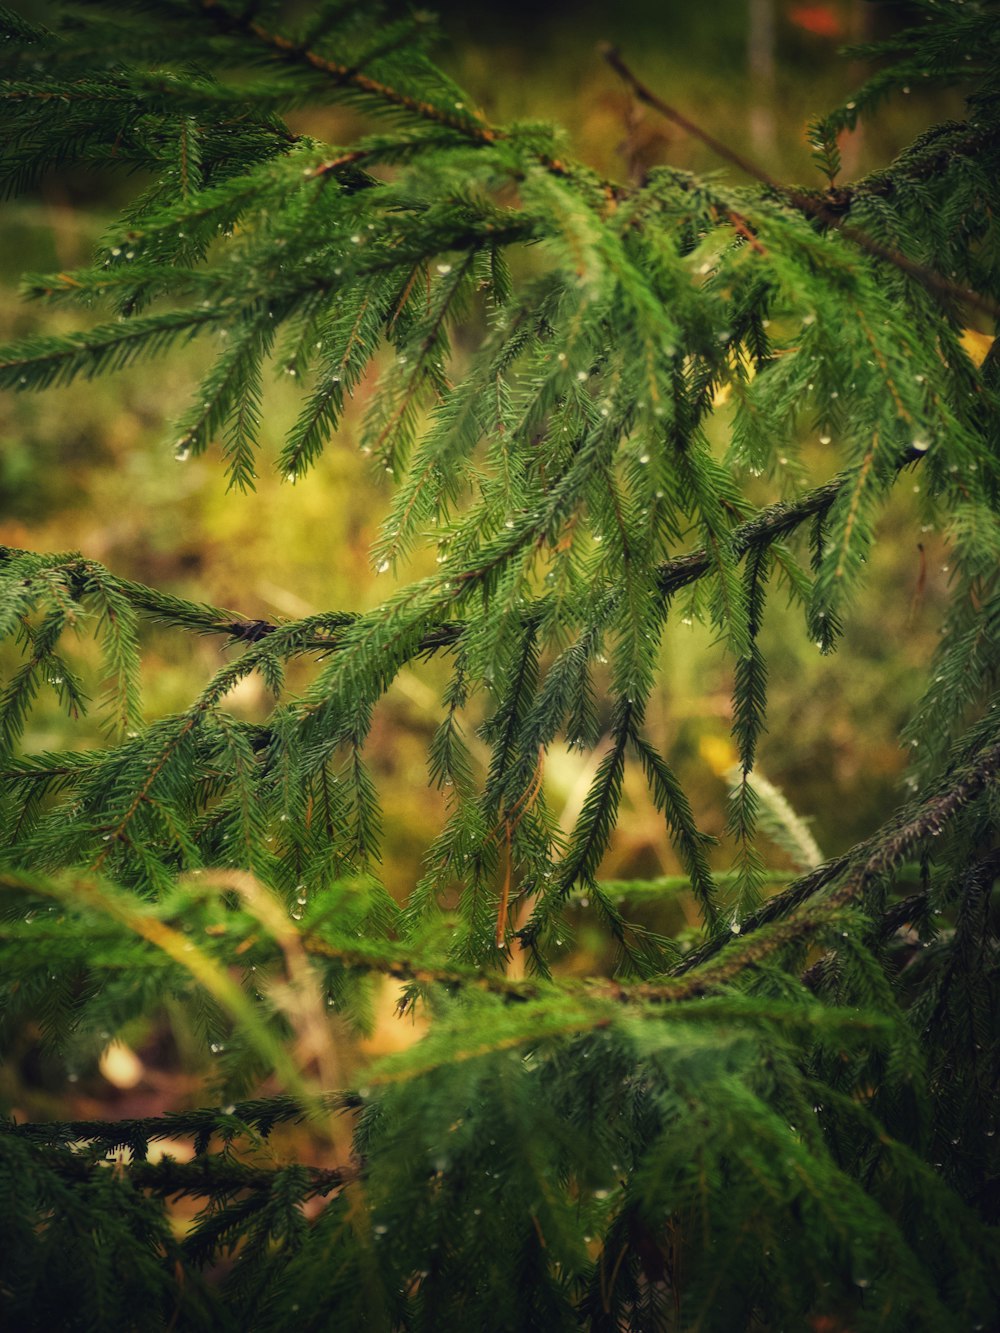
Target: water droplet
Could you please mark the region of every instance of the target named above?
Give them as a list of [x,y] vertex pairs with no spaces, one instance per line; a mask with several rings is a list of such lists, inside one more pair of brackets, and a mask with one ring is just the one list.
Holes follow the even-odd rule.
[[829,433],[824,433],[819,436],[819,442],[824,445],[831,443],[831,437]]
[[588,373],[585,371],[578,371],[576,377],[579,382],[584,382],[588,377]]
[[436,270],[441,276],[445,276],[452,271],[452,265],[447,263],[443,263],[436,266]]
[[640,464],[644,465],[649,463],[650,459],[650,455],[647,453],[643,453],[645,454],[640,455],[638,460]]
[[390,567],[390,560],[383,560],[377,567],[376,573],[381,574],[387,572]]
[[914,451],[921,453],[925,452],[930,448],[930,443],[927,439],[919,438],[912,441],[911,446]]

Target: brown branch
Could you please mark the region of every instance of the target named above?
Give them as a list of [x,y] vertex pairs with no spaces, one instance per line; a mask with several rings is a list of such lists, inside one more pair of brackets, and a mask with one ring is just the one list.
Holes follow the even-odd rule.
[[940,274],[912,260],[900,251],[885,245],[855,227],[840,222],[838,212],[823,195],[817,196],[779,182],[762,167],[716,138],[662,99],[635,75],[616,48],[606,43],[600,48],[603,57],[628,86],[635,97],[703,143],[716,154],[756,180],[809,218],[827,225],[837,225],[842,235],[872,256],[896,267],[936,295],[963,302],[996,318],[1000,318],[1000,305],[992,299],[954,283]]

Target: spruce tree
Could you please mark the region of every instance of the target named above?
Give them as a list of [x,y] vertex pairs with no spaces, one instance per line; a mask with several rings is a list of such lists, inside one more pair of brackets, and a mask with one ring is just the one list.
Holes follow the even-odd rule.
[[[183,1012],[220,1070],[197,1108],[143,1120],[15,1123],[0,1132],[0,1312],[11,1330],[964,1330],[997,1326],[998,1153],[997,823],[1000,498],[1000,352],[970,356],[967,329],[992,332],[1000,298],[1000,23],[992,0],[911,0],[911,24],[863,54],[877,72],[849,101],[810,125],[817,178],[787,186],[708,137],[607,51],[634,97],[711,143],[727,169],[701,178],[662,165],[624,185],[580,165],[548,124],[493,125],[433,62],[433,22],[339,0],[290,11],[268,0],[56,4],[48,21],[2,11],[2,189],[22,192],[56,165],[139,174],[143,181],[85,269],[24,278],[28,298],[94,311],[84,332],[36,335],[0,349],[0,387],[28,392],[113,373],[199,338],[208,370],[172,439],[178,459],[215,452],[235,489],[253,487],[271,365],[292,368],[303,399],[276,465],[292,484],[330,447],[358,383],[378,375],[361,445],[396,488],[371,559],[393,588],[376,610],[339,609],[272,623],[137,584],[83,554],[0,548],[0,628],[21,653],[0,697],[2,1030],[8,1059],[26,1032],[83,1062],[139,1016]],[[907,734],[913,756],[902,804],[858,845],[788,881],[767,865],[757,825],[796,829],[753,776],[767,714],[766,599],[792,598],[819,654],[835,651],[890,496],[917,476],[923,521],[947,536],[952,570],[946,624]],[[696,615],[732,659],[732,730],[739,756],[723,848],[704,834],[645,709],[673,622]],[[427,767],[448,805],[413,884],[381,882],[379,794],[364,753],[376,708],[404,664],[431,659],[449,671]],[[843,181],[837,137],[911,83],[958,88],[967,114],[926,131],[881,171]],[[139,684],[149,624],[228,644],[227,662],[178,716],[144,717]],[[601,868],[633,763],[666,822],[684,875],[656,881],[602,881]],[[90,706],[73,635],[93,635],[104,656],[105,745],[26,753],[19,740],[39,694],[53,690],[72,719]],[[333,1024],[366,1026],[374,986],[386,975],[406,983],[402,1006],[428,1024],[420,1041],[351,1078],[339,1067]],[[574,828],[564,837],[546,798],[546,756],[564,745],[600,756]],[[583,911],[614,945],[614,968],[586,981],[560,974],[570,915]],[[358,108],[369,131],[335,146],[292,132],[286,114],[331,101]],[[639,924],[634,903],[677,891],[691,894],[702,924],[675,939]],[[265,722],[227,712],[225,695],[256,672],[275,697]],[[268,1143],[291,1123],[316,1151],[291,1162]],[[727,394],[727,448],[713,447],[707,425]],[[800,453],[803,422],[823,435],[822,467]],[[283,688],[290,661],[312,664],[304,691]],[[407,562],[436,545],[435,573],[411,578]],[[188,1160],[156,1150],[164,1139],[190,1145]],[[197,1214],[187,1228],[171,1221],[185,1197]]]

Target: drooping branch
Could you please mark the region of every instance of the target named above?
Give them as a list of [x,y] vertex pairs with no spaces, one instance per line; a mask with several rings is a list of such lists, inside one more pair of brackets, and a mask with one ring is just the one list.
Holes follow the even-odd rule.
[[[124,579],[116,579],[135,607],[155,620],[204,634],[220,634],[234,642],[256,643],[278,632],[287,633],[292,622],[277,623],[170,596],[140,583]],[[840,475],[806,493],[796,501],[773,504],[733,530],[731,541],[737,557],[758,546],[769,544],[790,534],[804,522],[828,511],[846,482]],[[667,597],[701,578],[715,567],[710,554],[703,548],[660,564],[656,573],[657,588]],[[304,633],[296,643],[301,650],[328,652],[338,648],[337,633],[352,626],[361,618],[357,613],[329,611],[299,622]],[[415,653],[421,656],[455,644],[466,630],[465,622],[451,619],[432,626],[420,640]],[[81,592],[89,569],[100,567],[81,556],[73,555],[62,567],[76,582]],[[0,566],[6,561],[35,554],[22,549],[0,546]],[[905,462],[920,460],[916,454]]]

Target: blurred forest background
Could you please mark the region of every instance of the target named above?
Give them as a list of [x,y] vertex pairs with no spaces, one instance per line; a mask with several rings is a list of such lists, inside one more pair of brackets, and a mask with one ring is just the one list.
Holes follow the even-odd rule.
[[[387,596],[391,575],[375,576],[368,555],[393,484],[359,452],[354,427],[364,412],[373,381],[361,385],[345,428],[314,470],[293,486],[264,469],[253,494],[227,493],[217,456],[175,461],[170,428],[196,387],[204,356],[197,344],[109,380],[0,400],[0,543],[40,550],[78,550],[128,577],[256,617],[298,616],[329,607],[362,611]],[[847,97],[867,70],[836,55],[841,46],[891,31],[906,19],[906,6],[874,6],[863,1],[719,0],[713,5],[626,0],[617,3],[469,6],[454,2],[437,6],[448,40],[441,61],[493,120],[550,119],[568,128],[572,153],[605,173],[625,180],[662,161],[701,173],[722,169],[704,147],[636,105],[595,50],[599,39],[612,40],[644,81],[715,136],[761,162],[776,178],[821,187],[804,135],[806,120]],[[763,643],[771,668],[769,730],[760,751],[760,770],[807,820],[824,855],[837,853],[878,825],[896,802],[906,765],[897,735],[920,688],[936,643],[948,573],[948,553],[921,514],[918,479],[905,479],[889,509],[865,588],[836,656],[824,659],[777,597],[768,608]],[[0,213],[0,323],[5,340],[41,329],[68,331],[103,315],[32,307],[16,295],[20,274],[83,266],[110,219],[144,182],[77,170],[49,176],[32,196],[6,202]],[[659,688],[651,704],[647,731],[679,771],[703,828],[722,837],[726,816],[726,772],[732,762],[729,665],[707,632],[679,606],[664,633]],[[402,900],[418,876],[422,855],[443,818],[443,799],[427,782],[426,747],[439,716],[444,672],[434,661],[404,669],[378,713],[369,749],[385,813],[384,876],[391,893]],[[32,1115],[49,1114],[88,1114],[116,1095],[132,1114],[157,1111],[183,1091],[151,1047],[157,1034],[136,1032],[133,1044],[91,1071],[39,1073],[8,1092]],[[147,631],[144,681],[147,718],[183,709],[221,661],[220,641]],[[962,111],[959,98],[914,88],[842,145],[845,180],[888,163],[920,130]],[[601,873],[611,879],[676,874],[679,867],[643,781],[628,780],[622,822]],[[556,750],[546,767],[546,795],[566,828],[572,825],[599,757]],[[37,751],[101,743],[100,715],[73,722],[60,713],[54,691],[33,716],[26,745]],[[275,364],[265,397],[264,457],[272,459],[300,404],[293,368]],[[293,128],[335,143],[349,142],[364,124],[339,108],[300,113]],[[695,915],[682,894],[629,909],[665,933],[676,934]],[[789,492],[831,474],[830,449],[806,420],[802,424],[810,476],[788,476]],[[590,974],[605,962],[582,913],[564,967]],[[229,696],[234,713],[256,719],[267,710],[263,684],[254,676]],[[434,566],[432,544],[401,577],[418,577]],[[718,403],[714,426],[721,453],[727,435],[726,403]],[[791,865],[779,848],[765,846],[766,862],[780,871]],[[732,853],[723,840],[713,856],[719,869],[728,869]],[[372,1047],[395,1040],[390,1024],[381,1024]],[[289,681],[293,690],[313,669],[305,660]],[[761,504],[782,493],[761,478]]]

